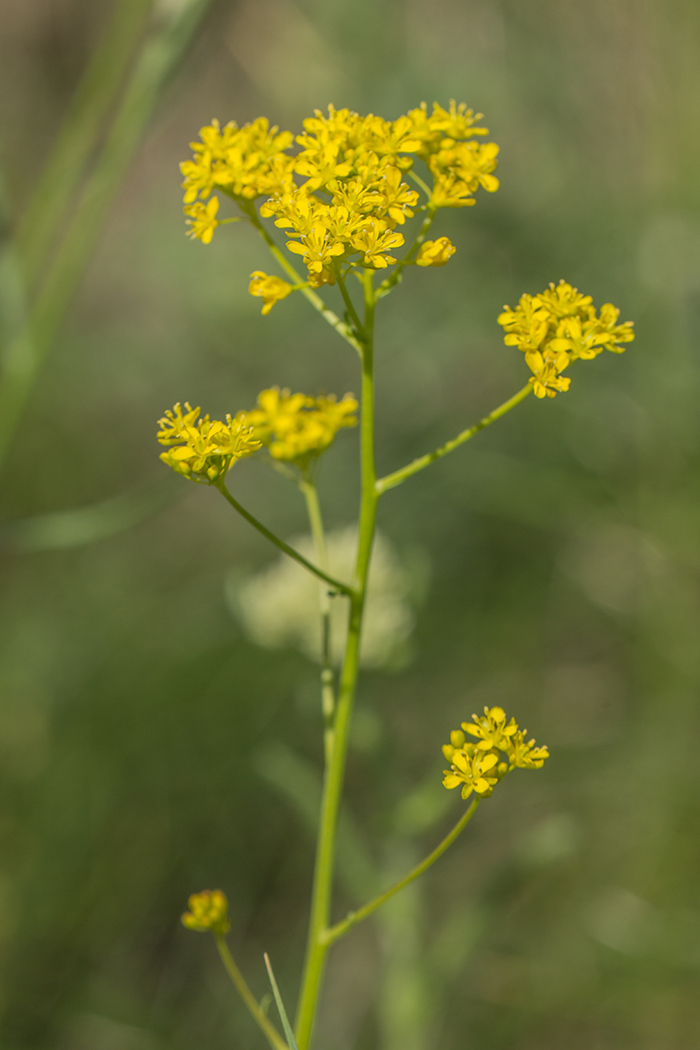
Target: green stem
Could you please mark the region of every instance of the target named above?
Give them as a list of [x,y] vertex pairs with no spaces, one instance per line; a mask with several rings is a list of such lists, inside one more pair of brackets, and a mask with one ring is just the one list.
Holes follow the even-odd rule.
[[[321,695],[324,726],[324,748],[326,763],[330,762],[333,744],[333,718],[335,706],[335,695],[331,648],[331,597],[326,586],[321,585],[319,589],[322,641]],[[327,553],[324,528],[316,486],[309,476],[300,481],[300,487],[305,497],[309,521],[316,551],[316,557],[319,565],[324,572],[328,570]]]
[[480,431],[504,415],[528,396],[534,388],[529,383],[515,395],[473,426],[463,431],[454,438],[430,453],[416,459],[406,466],[376,481],[376,489],[378,496],[400,484],[405,480],[464,443]]
[[433,191],[431,189],[421,177],[413,170],[409,170],[407,174],[426,194],[430,200]]
[[349,929],[365,919],[397,893],[410,884],[432,866],[456,839],[469,822],[480,802],[480,798],[475,798],[470,806],[450,832],[432,852],[406,876],[366,905],[354,912],[349,913],[345,920],[335,925],[326,931],[323,938],[326,945],[330,946],[343,936]]
[[328,308],[318,294],[310,288],[274,241],[258,217],[255,207],[252,205],[244,209],[251,222],[260,234],[274,257],[285,271],[299,287],[300,291],[311,304],[338,333],[345,340],[361,354],[362,350],[362,345],[353,333],[349,326],[339,319],[336,314]]
[[368,573],[375,525],[377,498],[375,489],[373,359],[373,326],[376,299],[371,270],[365,270],[363,279],[365,308],[362,360],[362,401],[360,431],[361,441],[361,501],[353,597],[350,604],[349,627],[334,724],[334,743],[331,760],[325,771],[314,876],[307,948],[296,1020],[296,1037],[300,1050],[307,1050],[311,1037],[328,947],[323,939],[329,924],[337,824],[347,753],[348,735],[359,667],[359,648]]
[[376,298],[380,299],[390,292],[402,279],[402,270],[412,262],[426,236],[435,217],[436,208],[428,205],[428,212],[424,218],[418,233],[408,252],[398,263],[393,273],[380,284],[376,293]]
[[362,326],[356,310],[346,286],[345,281],[340,272],[339,266],[337,272],[337,283],[346,307],[347,312],[359,337],[362,338],[364,334]]
[[223,935],[215,935],[218,950],[224,966],[231,980],[252,1016],[266,1037],[273,1050],[289,1050],[288,1045],[268,1018],[253,995],[231,954]]
[[251,514],[231,495],[224,482],[222,480],[216,487],[235,510],[257,530],[284,553],[296,561],[309,571],[341,593],[352,599],[356,596],[353,588],[340,582],[330,575],[310,562],[303,556],[269,530]]

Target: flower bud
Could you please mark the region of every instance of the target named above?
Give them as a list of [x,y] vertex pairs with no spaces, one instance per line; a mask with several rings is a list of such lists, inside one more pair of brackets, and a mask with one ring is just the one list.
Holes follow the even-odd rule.
[[222,935],[228,932],[230,925],[227,920],[228,902],[224,893],[220,890],[206,890],[189,897],[188,904],[190,910],[181,916],[182,923],[189,929],[201,932],[210,931],[217,935]]

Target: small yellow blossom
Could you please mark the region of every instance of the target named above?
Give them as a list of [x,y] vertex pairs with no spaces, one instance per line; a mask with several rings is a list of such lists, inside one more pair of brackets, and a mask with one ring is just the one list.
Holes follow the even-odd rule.
[[219,207],[219,199],[213,196],[206,205],[198,201],[183,208],[184,213],[188,216],[187,223],[191,228],[187,235],[194,239],[199,239],[205,244],[210,244],[215,228],[221,224],[216,218]]
[[198,419],[200,408],[193,409],[186,402],[184,414],[179,403],[159,421],[158,441],[169,448],[160,457],[171,469],[194,481],[216,485],[221,481],[236,460],[250,455],[261,447],[261,442],[253,435],[253,428],[245,419],[245,414],[240,412],[233,418],[228,414],[225,421],[210,421],[208,416]]
[[558,285],[550,284],[549,289],[535,296],[524,294],[515,310],[507,306],[497,320],[505,330],[505,344],[516,346],[524,353],[526,362],[533,374],[530,380],[537,398],[554,397],[557,392],[568,390],[570,379],[560,374],[576,359],[590,360],[606,349],[619,353],[624,352],[624,344],[634,339],[632,322],[617,324],[620,311],[611,304],[604,304],[598,316],[591,297],[581,295],[578,290],[562,280]]
[[397,261],[394,256],[387,254],[390,250],[403,244],[404,239],[402,234],[390,230],[382,220],[372,221],[352,238],[352,246],[363,254],[362,262],[365,267],[374,268],[384,268]]
[[[506,713],[499,707],[485,708],[483,716],[473,715],[473,723],[462,723],[462,729],[451,732],[450,743],[443,746],[443,754],[452,767],[444,772],[443,785],[450,790],[461,785],[463,798],[467,798],[473,791],[485,798],[491,794],[495,784],[514,768],[540,769],[549,755],[547,747],[535,747],[535,740],[525,741],[527,730],[521,730],[512,717],[508,723]],[[477,742],[467,742],[466,733],[476,738]]]
[[210,931],[216,935],[225,935],[230,929],[230,924],[227,919],[228,903],[226,896],[221,890],[206,890],[189,896],[188,905],[190,910],[185,912],[181,917],[182,923],[189,929],[200,932]]
[[308,234],[302,237],[300,242],[294,241],[287,242],[287,249],[303,256],[310,274],[319,274],[331,264],[334,257],[345,254],[345,245],[341,242],[333,242],[328,230],[321,222],[312,228]]
[[424,242],[419,251],[415,261],[418,266],[427,267],[431,266],[433,267],[444,266],[449,260],[451,256],[455,253],[456,249],[448,237],[444,236],[434,241],[428,241]]
[[472,715],[475,724],[467,723],[462,723],[462,729],[467,733],[480,739],[476,747],[483,750],[497,749],[507,751],[511,744],[511,739],[519,728],[513,718],[506,726],[506,715],[501,707],[485,708],[484,716]]
[[549,754],[547,746],[535,747],[535,740],[525,741],[527,730],[518,730],[513,736],[509,756],[512,768],[541,768]]
[[289,295],[293,288],[289,283],[274,275],[268,275],[261,271],[254,271],[251,275],[252,279],[249,286],[249,293],[254,296],[261,297],[263,301],[262,314],[265,315],[269,313],[275,303]]
[[498,764],[498,755],[493,752],[485,753],[475,751],[469,752],[464,749],[455,749],[451,757],[451,770],[445,771],[443,785],[450,790],[461,785],[462,793],[462,798],[466,799],[474,792],[484,797],[488,797],[492,793],[493,787],[498,781],[498,776],[494,776],[494,771]]
[[356,425],[358,402],[348,393],[340,402],[332,395],[314,398],[301,393],[293,394],[287,389],[281,390],[277,387],[260,392],[257,407],[246,413],[246,422],[253,426],[255,438],[268,448],[273,458],[283,461],[292,462],[304,469],[330,445],[339,429]]

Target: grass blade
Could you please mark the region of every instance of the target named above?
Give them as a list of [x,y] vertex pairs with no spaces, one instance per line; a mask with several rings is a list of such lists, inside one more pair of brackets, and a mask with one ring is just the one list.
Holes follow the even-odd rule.
[[283,1028],[290,1050],[299,1050],[277,985],[270,961],[269,956],[265,953],[264,958],[273,992]]

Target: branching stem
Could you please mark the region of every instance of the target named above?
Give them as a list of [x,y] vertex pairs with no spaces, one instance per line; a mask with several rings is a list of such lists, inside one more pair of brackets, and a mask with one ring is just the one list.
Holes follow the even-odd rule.
[[430,453],[424,455],[416,459],[406,466],[376,481],[376,489],[378,496],[396,486],[464,443],[480,431],[504,415],[527,397],[533,389],[532,384],[528,384],[515,395],[477,423]]
[[346,919],[326,930],[323,936],[323,940],[326,945],[330,946],[347,933],[349,929],[361,922],[400,891],[406,887],[431,867],[456,839],[469,822],[481,800],[477,797],[450,832],[430,854],[408,874],[383,893],[357,911],[349,913]]
[[231,494],[222,480],[216,487],[235,510],[257,530],[284,553],[295,560],[305,568],[322,580],[329,584],[338,592],[353,599],[356,595],[353,588],[339,581],[318,567],[314,565],[303,556],[269,530],[242,506]]

